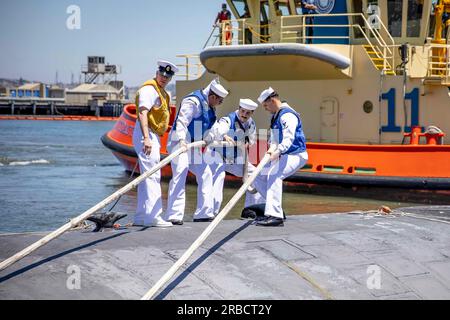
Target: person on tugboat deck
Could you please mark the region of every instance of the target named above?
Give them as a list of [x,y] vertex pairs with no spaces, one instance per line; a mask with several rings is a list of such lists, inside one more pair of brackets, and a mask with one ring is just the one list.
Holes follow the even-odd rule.
[[[302,0],[302,2],[303,14],[308,15],[316,14],[317,12],[317,7],[315,4],[315,0]],[[306,30],[306,37],[307,35],[306,42],[308,44],[312,44],[313,30],[314,18],[313,16],[309,16],[305,18],[305,24],[307,25]]]
[[[264,216],[255,223],[260,226],[284,226],[282,204],[282,196],[283,180],[294,174],[305,165],[308,159],[308,154],[306,148],[306,141],[302,126],[302,122],[299,114],[286,103],[281,101],[278,93],[270,87],[260,94],[258,100],[265,110],[272,114],[270,128],[270,148],[267,152],[270,156],[271,161],[267,166],[267,174],[262,174],[258,175],[253,184],[257,191],[265,198],[266,202]],[[275,151],[271,150],[276,147]]]
[[[133,134],[133,143],[138,159],[141,174],[149,170],[160,162],[160,137],[165,133],[168,128],[170,117],[170,97],[165,88],[172,78],[175,73],[179,70],[175,65],[167,61],[159,60],[158,67],[155,78],[144,83],[136,94],[136,102],[138,116]],[[136,213],[134,219],[134,225],[141,226],[169,227],[173,225],[166,221],[161,217],[162,211],[161,188],[160,183],[161,172],[159,171],[142,181],[138,186],[137,204]]]
[[228,42],[228,37],[232,34],[229,30],[232,26],[228,23],[225,24],[225,30],[222,30],[222,22],[231,20],[231,13],[227,8],[227,6],[224,2],[222,5],[222,9],[217,15],[213,26],[219,26],[219,44],[222,45],[223,39],[223,32],[226,32],[225,38],[225,42]]

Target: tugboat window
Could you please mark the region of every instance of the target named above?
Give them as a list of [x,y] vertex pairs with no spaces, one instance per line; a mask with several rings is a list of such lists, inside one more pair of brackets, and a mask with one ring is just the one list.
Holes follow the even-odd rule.
[[295,11],[297,15],[302,15],[303,11],[302,10],[302,0],[294,0],[295,6]]
[[288,0],[275,0],[274,3],[275,8],[277,17],[278,16],[286,16],[290,15],[290,9]]
[[402,0],[388,0],[387,4],[388,6],[387,10],[388,12],[388,27],[390,34],[394,37],[401,37],[402,19]]
[[[238,14],[238,17],[241,18],[246,18],[250,17],[250,15],[248,11],[246,13],[246,8],[248,8],[248,5],[246,0],[232,0],[232,4],[233,4]],[[248,16],[248,17],[246,16],[247,14]]]
[[[246,19],[251,18],[250,10],[248,6],[247,0],[232,0],[232,4],[237,12],[238,14],[238,18],[242,19]],[[239,28],[240,30],[244,29],[244,44],[251,44],[252,42],[252,33],[247,23],[239,22]],[[243,38],[242,37],[242,31],[239,31],[239,39]],[[238,41],[241,45],[242,41],[242,40]]]
[[269,30],[268,26],[269,22],[269,5],[267,0],[264,0],[260,2],[260,13],[261,11],[260,20],[260,25],[261,23],[260,32],[261,36],[260,37],[260,42],[263,43],[267,43],[269,40]]
[[[362,0],[355,0],[353,3],[353,12],[356,13],[363,13],[363,7]],[[361,30],[365,30],[365,24],[363,18],[360,16],[355,16],[355,23],[356,23],[363,29]],[[354,32],[355,38],[362,38],[363,36],[362,31],[361,33],[360,29],[354,28]]]
[[[380,8],[378,4],[378,0],[369,0],[367,3],[366,15],[368,23],[370,27],[376,29],[380,29],[379,20],[381,16],[381,12]],[[365,27],[363,30],[367,33],[368,33],[370,37],[373,37],[372,33],[367,31],[368,30],[364,29],[369,26],[363,26]]]
[[260,10],[261,14],[260,19],[261,23],[268,23],[269,19],[268,20],[269,14],[269,5],[267,0],[262,0],[260,4]]
[[432,0],[430,16],[429,23],[429,30],[428,35],[429,37],[433,37],[434,36],[435,26],[436,21],[435,18],[435,7],[437,4],[438,0]]
[[418,37],[420,34],[421,21],[422,17],[423,7],[423,0],[409,0],[408,3],[408,7],[407,30],[407,37]]

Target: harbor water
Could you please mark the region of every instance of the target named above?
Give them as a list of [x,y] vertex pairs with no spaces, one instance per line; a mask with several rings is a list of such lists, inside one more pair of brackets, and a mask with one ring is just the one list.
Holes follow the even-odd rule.
[[[130,176],[108,150],[101,144],[100,137],[114,126],[114,122],[64,121],[0,121],[0,233],[8,233],[53,230],[102,200],[130,181]],[[283,207],[287,214],[301,214],[335,212],[346,212],[356,210],[373,210],[384,204],[391,208],[415,205],[407,200],[399,202],[340,195],[327,196],[289,190],[283,194]],[[132,220],[136,202],[136,193],[134,189],[121,198],[113,210],[129,214],[119,222],[123,224]],[[188,184],[187,189],[186,219],[190,220],[196,204],[196,184]],[[224,188],[224,206],[237,190],[237,185]],[[242,198],[227,218],[238,218],[243,207]],[[162,181],[163,202],[165,207],[167,198],[168,181]],[[104,209],[109,210],[111,205]]]

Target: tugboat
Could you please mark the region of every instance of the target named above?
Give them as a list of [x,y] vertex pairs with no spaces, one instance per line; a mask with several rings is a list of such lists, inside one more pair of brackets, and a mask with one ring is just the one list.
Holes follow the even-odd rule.
[[[240,97],[256,98],[265,87],[272,86],[302,115],[310,159],[307,165],[289,179],[293,183],[373,186],[415,189],[450,190],[450,147],[444,140],[446,133],[450,132],[450,70],[449,19],[446,23],[442,16],[450,14],[450,0],[344,1],[316,1],[316,14],[303,14],[298,0],[228,0],[228,4],[236,20],[224,21],[220,27],[224,31],[220,42],[213,36],[198,57],[206,70],[198,79],[177,81],[177,95],[182,97],[197,88],[203,87],[217,75],[230,94],[218,111],[219,116],[234,110]],[[131,144],[131,137],[136,117],[134,105],[128,105],[113,129],[102,137],[103,142],[130,172],[136,167],[136,156]],[[251,161],[256,163],[266,149],[266,135],[260,130],[258,144],[251,152]],[[254,116],[258,128],[264,129],[268,127],[267,113],[259,109]],[[162,155],[166,154],[167,132],[162,141]],[[194,65],[188,61],[187,67]]]
[[[319,11],[314,16],[314,26],[304,23],[311,20],[300,14],[297,0],[229,0],[234,17],[243,17],[222,26],[222,45],[209,47],[201,52],[200,58],[206,70],[199,79],[176,82],[179,97],[204,86],[218,74],[231,94],[219,111],[224,114],[234,109],[240,97],[255,97],[270,84],[302,115],[305,132],[310,141],[308,145],[310,160],[308,166],[293,177],[294,183],[342,183],[449,190],[450,164],[450,147],[442,140],[450,128],[449,65],[448,39],[442,39],[442,12],[450,12],[450,0],[431,1],[427,0],[315,0]],[[211,299],[250,300],[305,299],[449,299],[450,231],[450,206],[431,206],[378,211],[289,216],[289,222],[283,229],[271,228],[262,232],[249,221],[233,220],[221,221],[221,231],[213,234],[200,223],[189,222],[175,228],[148,230],[139,226],[107,233],[71,232],[8,269],[0,271],[0,299],[139,299],[153,286],[170,279],[171,275],[158,278],[176,258],[193,252],[193,246],[182,255],[184,244],[195,243],[210,235],[209,241],[203,243],[189,265],[183,264],[184,268],[155,298],[181,300],[178,314],[191,315],[187,299],[207,300]],[[101,138],[128,171],[136,170],[136,158],[130,141],[136,119],[136,106],[128,105],[113,129]],[[0,257],[2,263],[19,248],[28,247],[14,257],[21,258],[51,240],[47,234],[1,234]],[[265,132],[261,131],[252,161],[267,148]],[[267,128],[267,116],[259,109],[255,118],[259,128]],[[55,237],[77,221],[77,217],[52,233]],[[166,154],[167,132],[162,139],[162,154]],[[214,222],[206,228],[218,226]]]

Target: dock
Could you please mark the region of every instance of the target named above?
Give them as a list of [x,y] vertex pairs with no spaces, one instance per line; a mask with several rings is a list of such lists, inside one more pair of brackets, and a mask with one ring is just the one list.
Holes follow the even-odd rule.
[[0,116],[4,117],[16,117],[20,120],[25,116],[46,116],[48,117],[69,116],[112,117],[117,118],[122,113],[125,102],[120,101],[106,102],[100,105],[93,103],[82,102],[80,103],[66,102],[64,98],[48,98],[30,97],[26,98],[0,97]]
[[[331,299],[450,299],[450,206],[424,206],[398,209],[389,214],[374,212],[359,212],[288,216],[284,227],[257,227],[252,220],[224,220],[188,262],[158,294],[156,299],[192,299],[196,300],[225,299]],[[208,224],[185,222],[183,226],[175,226],[167,229],[134,227],[95,233],[86,230],[70,232],[55,240],[0,273],[0,299],[138,299],[145,294],[185,251]],[[5,259],[41,237],[47,233],[0,234],[0,260]],[[70,278],[78,270],[79,288],[70,287]]]

